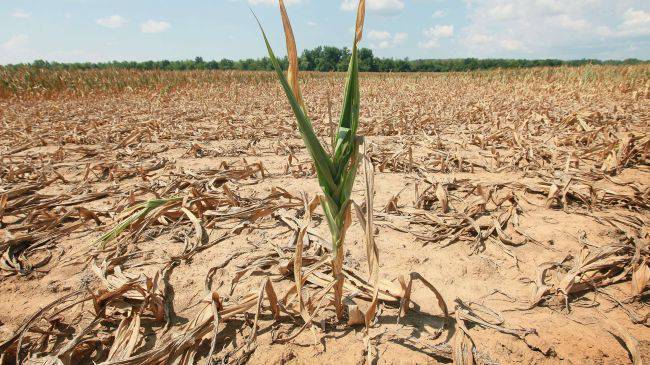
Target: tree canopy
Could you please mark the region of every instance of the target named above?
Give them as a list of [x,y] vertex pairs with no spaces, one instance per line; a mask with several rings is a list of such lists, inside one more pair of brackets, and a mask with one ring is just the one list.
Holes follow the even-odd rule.
[[[591,59],[569,60],[547,59],[538,60],[518,59],[486,59],[470,58],[448,59],[421,59],[413,60],[376,57],[370,48],[360,48],[359,53],[359,65],[360,71],[369,72],[446,72],[480,70],[499,68],[521,68],[547,66],[579,66],[587,64],[629,65],[649,62],[636,59],[616,60],[605,60]],[[197,57],[192,60],[130,61],[118,61],[94,63],[87,62],[81,63],[63,63],[38,60],[28,64],[9,65],[5,67],[16,67],[29,66],[38,68],[59,69],[102,69],[107,68],[157,70],[249,70],[253,71],[262,70],[272,70],[272,66],[268,57],[253,59],[232,60],[226,59],[205,61],[202,57]],[[350,56],[350,51],[347,47],[341,48],[329,46],[320,46],[312,49],[307,49],[303,51],[299,61],[301,70],[326,72],[333,71],[346,71]],[[285,69],[288,63],[286,57],[280,61]]]

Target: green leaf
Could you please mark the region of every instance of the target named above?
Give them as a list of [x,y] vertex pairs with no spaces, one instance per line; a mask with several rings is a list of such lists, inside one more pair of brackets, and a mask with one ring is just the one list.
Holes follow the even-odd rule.
[[169,202],[183,200],[179,196],[166,199],[153,199],[134,206],[126,210],[125,213],[134,212],[129,217],[107,232],[94,242],[93,244],[102,243],[102,248],[104,248],[106,243],[114,239],[130,227],[134,223],[148,214],[153,210]]
[[305,114],[289,85],[287,80],[273,51],[268,41],[267,37],[259,21],[253,12],[263,36],[271,62],[281,83],[298,122],[298,126],[308,151],[314,162],[320,184],[323,189],[331,192],[336,190],[336,185],[333,177],[334,173],[332,162],[322,146],[315,133],[311,122]]
[[[299,98],[293,91],[274,54],[263,28],[254,13],[265,42],[269,57],[296,117],[301,134],[312,159],[318,175],[319,183],[324,193],[321,202],[335,246],[341,244],[340,239],[344,233],[345,215],[351,201],[350,197],[358,167],[359,142],[356,136],[359,124],[359,107],[360,103],[358,57],[358,42],[361,38],[365,13],[365,1],[361,0],[359,4],[354,42],[348,70],[341,115],[336,133],[331,143],[334,151],[331,156],[325,152],[314,131],[313,127]],[[281,1],[280,5],[287,42],[288,53],[295,56],[295,43],[287,15]],[[294,88],[298,89],[297,80],[292,78],[291,81]],[[293,75],[297,75],[297,69],[289,68]],[[296,63],[289,63],[295,67]]]

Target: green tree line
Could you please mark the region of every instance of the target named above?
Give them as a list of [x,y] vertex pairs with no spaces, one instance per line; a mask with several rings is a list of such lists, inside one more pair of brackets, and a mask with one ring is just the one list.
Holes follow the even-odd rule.
[[[421,59],[413,60],[376,57],[370,48],[360,48],[359,53],[359,66],[361,71],[370,72],[446,72],[480,70],[499,68],[522,68],[546,66],[579,66],[588,64],[621,65],[630,65],[649,62],[636,59],[616,60],[583,59],[575,60],[541,59],[537,60],[519,59],[485,59],[469,58],[447,59]],[[121,69],[168,70],[273,70],[272,66],[268,57],[253,59],[232,60],[226,59],[205,61],[201,56],[192,60],[131,61],[118,61],[94,63],[87,62],[79,63],[63,63],[38,60],[28,64],[9,65],[5,67],[21,67],[28,66],[49,69],[68,69],[72,70],[116,68]],[[301,70],[312,71],[345,71],[348,65],[351,51],[347,48],[340,48],[328,46],[320,46],[315,48],[304,50],[300,58],[300,64]],[[286,57],[280,61],[286,69],[288,63]]]

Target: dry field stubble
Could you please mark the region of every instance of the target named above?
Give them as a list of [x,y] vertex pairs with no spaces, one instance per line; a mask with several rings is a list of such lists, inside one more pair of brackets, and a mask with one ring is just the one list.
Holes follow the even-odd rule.
[[[329,268],[323,264],[330,236],[320,208],[310,219],[307,204],[318,191],[313,169],[275,75],[268,73],[202,72],[137,73],[129,71],[45,72],[37,78],[14,77],[11,88],[3,86],[0,102],[2,129],[0,171],[0,346],[3,364],[30,359],[35,363],[206,363],[210,361],[262,363],[360,362],[399,363],[451,362],[502,363],[629,363],[650,360],[648,209],[650,173],[650,70],[649,66],[510,70],[460,74],[364,74],[361,78],[362,103],[360,133],[366,137],[366,155],[374,166],[374,236],[379,252],[379,307],[369,329],[336,321],[331,301]],[[303,94],[319,136],[328,136],[340,104],[345,75],[303,74]],[[365,308],[374,294],[369,280],[363,227],[355,215],[349,231],[344,264],[348,308]],[[363,197],[367,191],[362,167],[352,196]],[[134,219],[113,235],[105,234],[135,213]],[[423,284],[429,282],[441,293],[442,302]]]

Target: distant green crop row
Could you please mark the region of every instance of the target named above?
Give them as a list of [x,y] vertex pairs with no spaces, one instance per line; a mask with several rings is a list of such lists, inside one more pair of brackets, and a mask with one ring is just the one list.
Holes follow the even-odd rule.
[[[375,57],[371,49],[361,47],[358,51],[359,63],[359,71],[364,72],[451,72],[503,68],[521,68],[555,66],[578,66],[590,64],[625,65],[630,65],[649,62],[636,59],[618,60],[602,60],[592,59],[570,60],[545,59],[537,60],[515,59],[481,59],[473,58],[451,59],[423,59],[417,60],[383,58]],[[255,71],[262,70],[273,71],[273,65],[268,57],[235,61],[227,59],[207,61],[197,56],[194,60],[183,60],[171,61],[167,60],[138,62],[130,61],[118,61],[99,63],[61,63],[38,60],[28,64],[5,66],[10,67],[30,66],[39,68],[56,69],[102,69],[109,68],[155,70],[213,70],[217,69],[228,70],[246,70]],[[299,67],[305,71],[346,71],[349,64],[351,54],[350,49],[325,46],[321,46],[313,49],[304,50],[299,58]],[[281,65],[286,69],[288,62],[286,58],[279,59]]]

